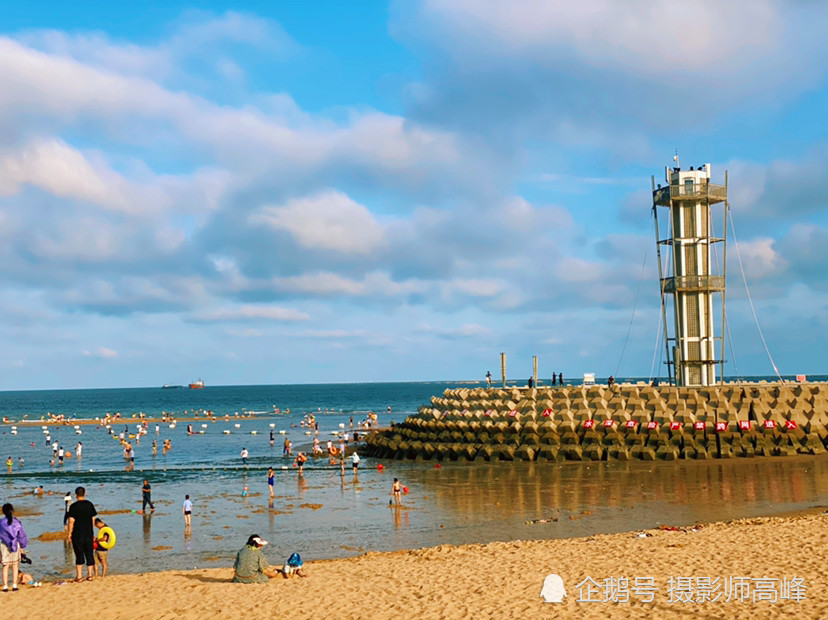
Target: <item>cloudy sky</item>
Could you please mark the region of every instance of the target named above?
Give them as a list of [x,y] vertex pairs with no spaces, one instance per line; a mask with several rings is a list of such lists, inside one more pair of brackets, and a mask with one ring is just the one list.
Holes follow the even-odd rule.
[[[0,52],[0,389],[151,386],[203,378],[209,385],[481,378],[488,369],[498,375],[498,352],[508,353],[510,377],[529,377],[533,353],[540,357],[540,374],[650,376],[660,321],[649,176],[660,182],[677,149],[684,167],[711,162],[716,183],[728,169],[734,227],[753,305],[774,361],[782,373],[826,373],[828,338],[828,47],[828,9],[824,3],[756,0],[748,12],[737,1],[483,0],[260,2],[138,3],[52,1],[3,4]],[[774,372],[753,319],[731,237],[728,274],[729,374],[762,375]]]

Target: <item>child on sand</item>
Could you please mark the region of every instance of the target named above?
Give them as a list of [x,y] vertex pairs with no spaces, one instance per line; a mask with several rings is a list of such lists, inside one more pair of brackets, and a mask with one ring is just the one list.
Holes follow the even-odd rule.
[[283,567],[282,571],[285,579],[287,579],[293,576],[297,576],[303,578],[308,577],[308,575],[303,569],[303,564],[300,555],[297,553],[292,553]]
[[99,518],[95,518],[94,525],[99,529],[99,534],[94,541],[94,554],[96,563],[100,565],[98,573],[102,578],[106,576],[108,569],[108,549],[102,546],[101,542],[108,545],[110,541],[110,534],[100,532],[103,528],[107,527],[104,521]]

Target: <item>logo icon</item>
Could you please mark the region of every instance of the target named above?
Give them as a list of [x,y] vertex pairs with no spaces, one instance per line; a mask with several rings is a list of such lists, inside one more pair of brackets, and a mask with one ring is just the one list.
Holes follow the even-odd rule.
[[558,574],[550,574],[545,577],[540,595],[546,603],[562,603],[564,598],[567,597],[562,579]]

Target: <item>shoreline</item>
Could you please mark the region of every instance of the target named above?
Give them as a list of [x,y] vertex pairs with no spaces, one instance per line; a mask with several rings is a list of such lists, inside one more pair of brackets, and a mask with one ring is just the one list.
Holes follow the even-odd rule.
[[[368,552],[352,558],[306,561],[307,579],[275,579],[263,585],[232,584],[230,567],[111,575],[90,583],[45,586],[0,596],[13,597],[15,613],[43,618],[59,605],[62,619],[87,617],[89,596],[95,600],[96,611],[115,618],[204,618],[230,614],[252,618],[272,616],[274,609],[289,609],[292,617],[309,618],[323,613],[354,617],[352,610],[370,606],[372,618],[462,618],[477,614],[496,617],[538,617],[550,615],[587,618],[705,617],[828,617],[828,593],[823,567],[828,539],[828,515],[815,508],[807,514],[739,519],[670,530],[656,529],[542,541],[515,540],[482,544],[448,545],[389,552]],[[745,601],[696,602],[701,590],[691,586],[690,601],[670,603],[669,578],[689,577],[696,586],[699,579],[746,577],[750,593]],[[657,591],[652,602],[644,602],[629,592],[629,602],[579,602],[577,585],[589,577],[600,585],[610,578],[627,578],[631,588],[635,578],[653,577]],[[795,577],[804,580],[804,601],[753,601],[757,585]],[[563,604],[545,604],[539,595],[545,577],[552,572],[561,576],[568,595]],[[272,564],[280,563],[295,549],[281,549],[277,539],[264,552]],[[119,566],[116,555],[110,561],[115,570]],[[591,597],[582,585],[580,596]]]

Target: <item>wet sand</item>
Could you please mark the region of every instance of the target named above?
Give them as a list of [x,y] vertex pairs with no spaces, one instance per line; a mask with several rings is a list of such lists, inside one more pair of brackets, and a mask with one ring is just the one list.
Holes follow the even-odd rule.
[[[91,583],[51,585],[4,595],[19,617],[49,617],[58,608],[63,619],[88,618],[92,600],[95,614],[107,618],[151,618],[156,619],[229,617],[268,618],[281,611],[294,618],[329,617],[390,619],[394,618],[545,617],[584,618],[828,618],[828,591],[823,567],[828,546],[828,514],[802,516],[747,519],[676,531],[653,530],[559,540],[498,542],[481,545],[445,545],[417,550],[367,554],[347,559],[306,562],[307,579],[275,580],[263,585],[230,584],[231,569],[223,568],[111,576]],[[540,595],[544,579],[550,572],[561,576],[568,595],[562,604],[545,603]],[[652,602],[643,587],[645,578],[653,580]],[[628,587],[620,580],[612,590],[605,579],[629,579]],[[272,564],[284,559],[271,557]]]

